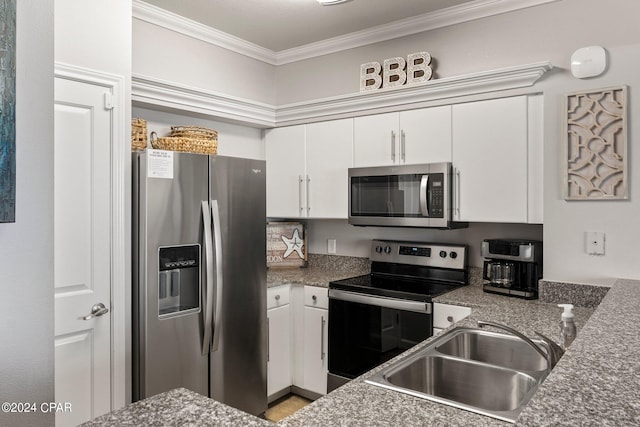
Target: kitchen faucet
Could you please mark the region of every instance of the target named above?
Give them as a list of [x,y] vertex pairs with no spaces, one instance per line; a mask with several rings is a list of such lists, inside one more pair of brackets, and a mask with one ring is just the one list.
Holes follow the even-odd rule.
[[521,333],[508,326],[493,322],[480,320],[476,323],[480,329],[485,326],[489,326],[504,330],[516,336],[524,341],[537,351],[541,355],[546,359],[548,373],[553,369],[564,353],[564,350],[552,340],[537,331],[533,331],[547,344],[547,352],[544,351],[530,339]]

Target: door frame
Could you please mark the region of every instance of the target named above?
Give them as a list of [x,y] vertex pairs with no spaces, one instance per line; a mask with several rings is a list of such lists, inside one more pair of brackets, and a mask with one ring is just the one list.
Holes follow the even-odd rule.
[[126,291],[130,286],[130,252],[130,235],[131,219],[126,213],[130,211],[130,174],[130,122],[125,119],[126,109],[125,77],[58,62],[54,63],[54,77],[100,86],[104,87],[111,95],[109,100],[105,95],[105,109],[109,102],[111,106],[111,118],[110,201],[110,262],[111,284],[110,294],[111,320],[111,364],[110,368],[111,386],[111,410],[119,408],[131,401],[131,395],[129,390],[127,376],[130,371],[130,362],[127,357],[130,352],[129,344],[130,332],[130,296]]

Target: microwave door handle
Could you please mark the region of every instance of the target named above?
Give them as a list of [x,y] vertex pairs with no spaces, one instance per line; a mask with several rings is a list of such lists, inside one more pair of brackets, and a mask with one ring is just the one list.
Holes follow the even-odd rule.
[[428,185],[429,175],[423,175],[421,179],[419,199],[420,209],[421,214],[425,217],[429,217],[428,196]]

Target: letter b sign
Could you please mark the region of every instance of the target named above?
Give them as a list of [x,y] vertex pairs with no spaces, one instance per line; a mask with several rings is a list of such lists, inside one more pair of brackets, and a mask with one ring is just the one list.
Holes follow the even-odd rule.
[[398,87],[406,84],[409,85],[422,82],[427,81],[432,77],[432,70],[429,65],[431,61],[431,56],[427,51],[409,54],[406,61],[401,57],[391,58],[384,60],[384,66],[377,62],[370,62],[361,65],[360,80],[360,91],[370,91],[382,88]]

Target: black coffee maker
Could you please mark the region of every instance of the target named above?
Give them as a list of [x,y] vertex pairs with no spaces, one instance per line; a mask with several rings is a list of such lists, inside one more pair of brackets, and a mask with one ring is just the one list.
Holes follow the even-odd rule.
[[487,239],[482,242],[481,254],[485,259],[483,273],[483,291],[527,299],[538,299],[538,282],[542,277],[542,242],[534,240],[508,239]]

